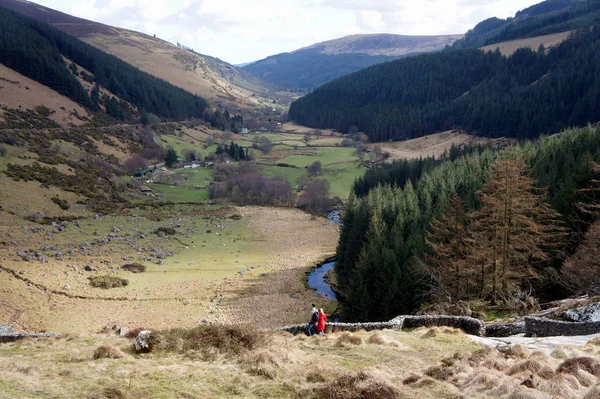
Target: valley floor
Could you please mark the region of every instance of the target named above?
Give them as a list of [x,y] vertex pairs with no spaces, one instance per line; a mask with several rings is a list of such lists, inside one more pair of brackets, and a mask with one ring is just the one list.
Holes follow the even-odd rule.
[[[14,324],[17,330],[35,331],[46,330],[62,333],[86,333],[97,332],[107,325],[156,328],[191,327],[202,321],[232,324],[249,324],[264,328],[304,322],[311,303],[316,301],[331,311],[334,302],[323,300],[305,288],[304,271],[334,253],[338,235],[338,227],[325,219],[313,217],[298,210],[287,208],[259,208],[253,207],[213,209],[181,205],[174,208],[151,208],[131,211],[128,215],[82,219],[77,223],[53,226],[20,221],[21,226],[10,218],[4,218],[0,228],[0,258],[2,262],[0,276],[0,321]],[[124,287],[106,289],[91,287],[88,277],[105,275],[125,278],[130,283]],[[139,263],[148,267],[145,273],[132,273],[121,269],[121,265]],[[173,227],[176,235],[166,235],[157,231],[162,227]]]

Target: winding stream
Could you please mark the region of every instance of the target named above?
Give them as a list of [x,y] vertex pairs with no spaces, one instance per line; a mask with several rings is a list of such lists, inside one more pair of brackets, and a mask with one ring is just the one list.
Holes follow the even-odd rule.
[[325,282],[324,277],[325,273],[333,269],[335,262],[330,262],[322,265],[318,267],[309,274],[308,279],[308,284],[310,288],[314,290],[315,293],[326,298],[333,300],[337,300],[337,296],[332,290],[330,286]]

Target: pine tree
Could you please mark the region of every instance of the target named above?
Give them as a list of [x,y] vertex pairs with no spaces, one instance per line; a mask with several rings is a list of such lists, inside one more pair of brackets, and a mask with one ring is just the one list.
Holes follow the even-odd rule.
[[176,151],[172,148],[170,148],[167,153],[165,157],[165,164],[167,167],[171,167],[176,163],[178,159],[178,155]]

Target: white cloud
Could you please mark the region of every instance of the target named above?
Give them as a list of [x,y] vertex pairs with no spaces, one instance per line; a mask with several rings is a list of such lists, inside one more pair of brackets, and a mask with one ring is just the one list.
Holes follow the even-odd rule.
[[246,62],[350,34],[367,33],[389,33],[413,35],[464,33],[482,20],[494,16],[502,18],[513,16],[515,12],[536,3],[541,0],[314,0],[69,0],[37,0],[40,4],[87,19],[145,32],[174,42],[178,41],[198,51],[234,63]]

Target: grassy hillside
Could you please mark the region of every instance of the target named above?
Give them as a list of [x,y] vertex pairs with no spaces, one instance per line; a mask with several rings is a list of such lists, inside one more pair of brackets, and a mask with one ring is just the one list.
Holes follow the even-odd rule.
[[188,51],[166,41],[140,33],[110,26],[71,16],[28,1],[0,0],[0,7],[6,7],[33,18],[52,25],[59,29],[119,58],[138,68],[185,90],[208,99],[213,104],[221,103],[234,111],[239,107],[253,107],[269,103],[275,98],[279,98],[273,87],[241,69],[214,58]]
[[201,326],[192,330],[163,331],[164,340],[152,354],[138,355],[132,354],[133,338],[117,338],[109,332],[87,337],[72,337],[4,344],[0,347],[1,397],[44,398],[48,397],[101,399],[120,398],[161,398],[178,396],[190,398],[274,398],[343,399],[366,398],[395,399],[507,398],[591,399],[599,396],[597,368],[600,357],[598,339],[588,339],[577,346],[523,339],[526,345],[504,345],[499,340],[481,340],[489,346],[499,345],[497,349],[487,349],[459,332],[448,328],[419,329],[408,332],[393,331],[345,333],[308,337],[277,333],[259,333],[245,329],[216,326]]
[[264,80],[286,89],[303,92],[317,87],[326,82],[369,66],[401,57],[414,54],[437,51],[459,39],[463,35],[435,36],[409,36],[385,34],[355,35],[320,43],[288,53],[284,53],[271,56],[242,67],[247,71]]
[[[150,112],[167,119],[182,119],[192,117],[203,118],[207,105],[205,100],[137,69],[117,58],[101,51],[49,25],[23,16],[6,8],[0,7],[0,18],[4,32],[0,46],[3,56],[3,64],[8,67],[59,92],[83,106],[95,111],[103,108],[110,116],[122,120],[132,119],[137,111],[130,106],[135,106],[140,111]],[[95,85],[89,92],[78,79],[79,73],[77,65],[90,72],[81,75],[82,79]],[[103,95],[100,88],[104,88],[118,97]]]

